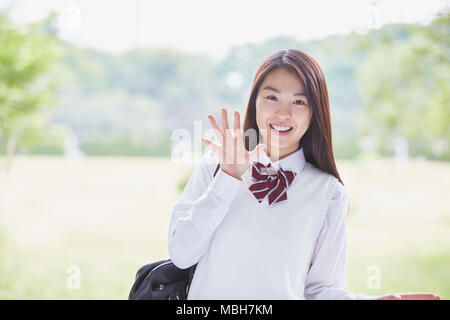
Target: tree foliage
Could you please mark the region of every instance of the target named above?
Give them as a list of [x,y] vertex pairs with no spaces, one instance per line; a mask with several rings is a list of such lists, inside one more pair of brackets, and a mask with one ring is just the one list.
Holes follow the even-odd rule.
[[53,13],[45,19],[37,23],[26,25],[16,26],[10,21],[5,13],[0,12],[0,139],[7,148],[6,152],[9,158],[14,151],[15,141],[21,134],[34,121],[33,117],[44,108],[50,105],[57,82],[56,78],[49,70],[51,64],[60,54],[58,43],[54,36],[49,32],[47,27],[55,17]]
[[378,33],[383,41],[375,41],[372,37],[372,44],[365,43],[366,48],[370,48],[370,53],[362,63],[358,71],[358,76],[364,109],[364,133],[378,134],[382,137],[397,136],[402,136],[413,142],[418,140],[431,142],[438,139],[450,139],[450,39],[449,35],[450,27],[450,13],[443,13],[427,27],[410,26],[407,30],[407,37],[403,37],[402,41],[392,41],[392,34],[391,29],[381,29]]

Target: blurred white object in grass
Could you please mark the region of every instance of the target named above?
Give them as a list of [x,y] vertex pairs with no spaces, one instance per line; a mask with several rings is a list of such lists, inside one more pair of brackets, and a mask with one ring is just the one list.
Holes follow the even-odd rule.
[[394,149],[395,155],[396,165],[399,167],[404,167],[408,165],[409,161],[409,150],[408,152],[409,146],[408,141],[406,138],[402,137],[398,137],[392,138],[392,145]]
[[359,147],[361,152],[357,155],[357,159],[360,160],[370,160],[379,158],[379,154],[377,150],[379,141],[378,143],[377,137],[373,136],[364,136],[358,139],[358,141]]
[[432,142],[432,150],[435,155],[440,156],[445,153],[449,151],[448,139],[438,139]]
[[84,158],[84,154],[82,150],[79,147],[79,139],[75,132],[71,131],[65,138],[64,143],[64,156],[66,160],[71,161],[78,161]]

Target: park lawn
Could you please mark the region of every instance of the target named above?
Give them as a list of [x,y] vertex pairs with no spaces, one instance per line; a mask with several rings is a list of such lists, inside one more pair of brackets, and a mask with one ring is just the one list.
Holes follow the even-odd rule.
[[[167,158],[111,157],[89,157],[82,161],[70,161],[60,157],[40,156],[17,156],[9,175],[0,168],[0,299],[126,299],[138,268],[145,263],[168,258],[167,234],[171,211],[179,195],[177,186],[189,177],[193,166],[176,165]],[[440,294],[443,299],[450,297],[450,227],[450,164],[418,160],[405,167],[398,166],[392,159],[337,161],[339,171],[350,196],[350,209],[347,220],[348,267],[347,286],[349,290],[370,295],[380,295],[392,292],[426,291]],[[80,272],[80,288],[70,286],[74,268]]]

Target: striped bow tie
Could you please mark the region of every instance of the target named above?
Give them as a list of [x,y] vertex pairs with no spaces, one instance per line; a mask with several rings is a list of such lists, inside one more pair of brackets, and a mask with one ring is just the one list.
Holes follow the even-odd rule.
[[277,170],[270,168],[271,164],[269,163],[267,167],[260,162],[254,161],[251,166],[251,173],[253,184],[249,188],[249,189],[260,203],[267,194],[268,196],[269,205],[285,200],[287,200],[287,189],[292,183],[296,174],[295,172],[281,169],[281,167]]

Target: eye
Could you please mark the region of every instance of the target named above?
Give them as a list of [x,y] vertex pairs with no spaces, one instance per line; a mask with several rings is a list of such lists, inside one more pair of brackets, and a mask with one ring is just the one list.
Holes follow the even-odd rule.
[[[306,103],[302,100],[296,100],[296,102],[295,100],[296,104],[301,105],[306,105]],[[267,96],[266,99],[268,99],[272,101],[275,101],[271,99],[274,98],[276,99],[276,97],[272,95],[269,96]]]

